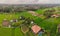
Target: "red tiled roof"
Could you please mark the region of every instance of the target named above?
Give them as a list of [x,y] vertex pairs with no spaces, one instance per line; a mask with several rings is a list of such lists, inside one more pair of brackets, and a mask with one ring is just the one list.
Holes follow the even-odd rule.
[[33,25],[35,26],[31,26],[33,27],[31,28],[34,33],[37,34],[41,29],[42,28],[37,25]]
[[5,26],[8,26],[9,24],[9,22],[7,21],[3,21],[3,23],[1,23]]

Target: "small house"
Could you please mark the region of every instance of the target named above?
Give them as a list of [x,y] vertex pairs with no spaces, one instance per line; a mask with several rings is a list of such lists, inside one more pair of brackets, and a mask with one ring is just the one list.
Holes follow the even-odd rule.
[[53,14],[51,17],[57,18],[60,17],[60,14]]
[[35,32],[35,34],[39,33],[39,32],[41,29],[42,28],[37,25],[33,25],[31,28],[34,34]]
[[10,24],[11,23],[7,20],[3,20],[2,25],[8,27]]

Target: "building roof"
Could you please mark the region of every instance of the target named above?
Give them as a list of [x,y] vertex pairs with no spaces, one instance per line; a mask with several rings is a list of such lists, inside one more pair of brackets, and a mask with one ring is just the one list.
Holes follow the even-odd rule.
[[58,17],[60,16],[60,14],[54,14],[50,17],[55,17],[53,16]]
[[42,28],[37,25],[33,25],[31,28],[34,33],[37,34],[41,29]]
[[4,20],[2,24],[4,25],[2,26],[8,26],[9,25],[9,21],[8,20]]

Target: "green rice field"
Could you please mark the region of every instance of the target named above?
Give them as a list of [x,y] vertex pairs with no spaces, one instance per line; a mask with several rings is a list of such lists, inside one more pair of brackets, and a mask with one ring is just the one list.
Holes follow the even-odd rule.
[[[55,18],[43,19],[42,18],[46,17],[44,16],[39,17],[35,16],[34,16],[31,14],[27,12],[23,12],[19,13],[0,13],[0,36],[30,36],[28,35],[33,36],[35,35],[30,31],[25,34],[22,33],[21,28],[17,28],[19,27],[15,28],[15,30],[11,28],[6,28],[2,27],[2,23],[3,19],[11,20],[12,19],[16,18],[17,19],[21,16],[23,16],[27,18],[30,17],[30,18],[35,20],[33,21],[39,26],[45,30],[47,32],[48,32],[47,34],[46,32],[43,36],[48,36],[48,34],[49,33],[50,33],[50,36],[57,36],[57,25],[60,24],[60,18]],[[35,12],[41,15],[45,12],[43,10],[45,9],[41,9],[40,11],[40,9],[36,11]]]

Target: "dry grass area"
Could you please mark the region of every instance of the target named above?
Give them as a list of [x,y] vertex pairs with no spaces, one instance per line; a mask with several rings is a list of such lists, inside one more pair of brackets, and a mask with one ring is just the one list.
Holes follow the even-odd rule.
[[34,11],[28,11],[28,13],[32,14],[34,16],[39,16],[37,17],[43,16],[39,14]]

